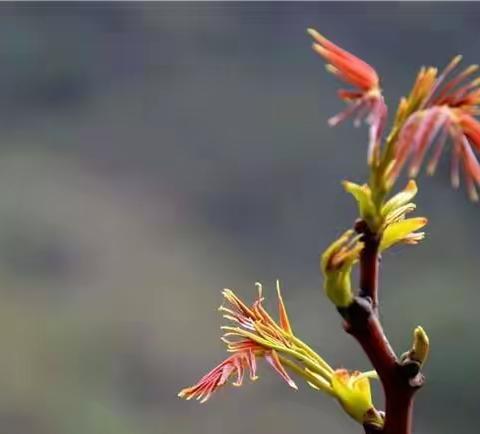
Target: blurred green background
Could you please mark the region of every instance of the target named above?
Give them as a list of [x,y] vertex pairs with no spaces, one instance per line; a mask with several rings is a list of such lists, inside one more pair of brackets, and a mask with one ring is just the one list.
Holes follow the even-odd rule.
[[[262,365],[258,383],[222,390],[205,406],[176,398],[179,389],[191,384],[225,357],[219,338],[221,289],[229,286],[249,301],[255,296],[254,281],[262,281],[272,304],[274,279],[280,278],[295,330],[334,365],[366,370],[370,366],[352,339],[342,332],[339,317],[322,294],[318,255],[355,217],[354,201],[342,191],[340,180],[362,181],[365,177],[366,128],[354,129],[350,124],[329,130],[325,120],[343,107],[334,94],[338,85],[311,50],[305,28],[311,25],[374,65],[381,75],[391,113],[422,64],[445,65],[454,54],[462,53],[470,64],[480,60],[480,5],[475,3],[408,3],[141,3],[4,4],[0,5],[0,434],[134,434],[359,433],[358,425],[344,416],[335,402],[303,385],[296,394]],[[428,382],[417,398],[416,434],[472,433],[478,422],[479,361],[478,207],[449,187],[448,160],[446,155],[435,178],[419,177],[418,214],[430,217],[427,240],[418,247],[400,248],[384,256],[381,280],[384,324],[399,353],[408,348],[412,328],[421,323],[431,336],[432,352],[427,368]]]

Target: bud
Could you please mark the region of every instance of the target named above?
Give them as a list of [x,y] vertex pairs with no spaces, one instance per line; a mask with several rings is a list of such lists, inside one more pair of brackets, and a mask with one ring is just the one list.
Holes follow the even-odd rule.
[[380,414],[375,408],[372,402],[370,383],[370,378],[378,378],[376,372],[372,371],[361,373],[357,371],[350,372],[344,369],[338,369],[333,373],[332,380],[332,388],[338,400],[347,414],[357,421],[362,424],[366,424],[383,427],[383,419]]
[[344,181],[343,184],[345,190],[354,196],[355,200],[357,201],[359,212],[361,219],[365,221],[368,225],[371,230],[374,231],[378,222],[377,211],[374,203],[372,199],[372,194],[371,190],[367,184],[361,185],[348,181]]
[[337,240],[328,247],[322,256],[321,261],[321,267],[324,277],[324,288],[329,299],[338,307],[347,307],[353,302],[353,296],[351,288],[351,281],[350,277],[353,264],[358,261],[360,253],[363,248],[364,244],[359,241],[362,235],[354,235],[354,230],[348,230]]
[[413,344],[409,354],[409,358],[414,361],[418,362],[421,366],[424,364],[428,356],[429,350],[429,339],[426,333],[422,327],[420,325],[414,329],[413,338]]

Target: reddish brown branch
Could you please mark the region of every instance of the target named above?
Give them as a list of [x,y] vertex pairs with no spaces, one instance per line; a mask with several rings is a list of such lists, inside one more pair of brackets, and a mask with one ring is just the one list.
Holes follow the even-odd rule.
[[[358,222],[355,227],[357,231],[363,235],[362,240],[365,244],[360,259],[360,290],[359,295],[349,307],[340,311],[345,320],[344,329],[357,340],[370,360],[380,378],[384,390],[386,405],[385,424],[381,434],[412,434],[412,422],[413,400],[414,394],[423,383],[423,376],[419,373],[420,365],[410,360],[399,360],[388,341],[378,317],[378,288],[379,240],[376,234],[372,233],[364,222]],[[378,432],[377,428],[365,426],[365,434],[371,434]]]
[[384,434],[408,434],[412,433],[412,421],[413,409],[414,393],[416,389],[412,389],[399,387],[399,388],[386,392],[386,415],[384,429]]
[[352,304],[345,310],[341,312],[345,319],[344,329],[357,340],[370,360],[380,378],[384,390],[386,405],[385,425],[382,434],[411,434],[413,401],[414,394],[423,382],[423,378],[419,372],[419,365],[409,360],[400,362],[395,354],[386,337],[380,322],[369,300],[358,296]]
[[372,303],[373,308],[376,312],[378,309],[378,285],[379,263],[379,238],[377,234],[373,233],[365,222],[361,220],[356,223],[355,228],[356,232],[362,235],[362,240],[364,244],[364,247],[361,253],[360,268],[360,283],[359,281],[360,296],[364,298],[370,298]]
[[344,314],[345,320],[344,328],[350,334],[356,338],[373,365],[384,385],[389,385],[390,379],[394,376],[397,365],[397,358],[394,352],[386,338],[382,327],[374,311],[370,301],[361,297],[357,297],[354,302],[347,309],[346,314]]

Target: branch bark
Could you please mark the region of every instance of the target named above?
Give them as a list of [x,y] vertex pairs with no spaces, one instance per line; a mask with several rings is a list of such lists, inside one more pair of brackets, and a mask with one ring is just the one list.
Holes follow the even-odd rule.
[[[347,333],[351,334],[359,343],[378,374],[383,387],[386,406],[385,423],[381,434],[412,434],[412,424],[413,402],[415,393],[422,385],[424,380],[418,363],[408,359],[399,360],[391,346],[385,334],[378,316],[378,280],[379,258],[379,237],[370,231],[365,222],[361,221],[355,225],[356,231],[362,235],[362,240],[365,245],[360,257],[360,288],[359,295],[349,307],[344,309],[339,309],[344,319],[344,327]],[[377,428],[365,426],[365,434],[379,433]]]
[[373,233],[365,222],[361,220],[355,224],[355,229],[357,233],[362,234],[362,240],[364,243],[364,247],[361,253],[360,270],[359,295],[363,298],[368,298],[371,300],[372,306],[375,312],[378,313],[378,286],[379,264],[379,246],[380,240],[377,234]]

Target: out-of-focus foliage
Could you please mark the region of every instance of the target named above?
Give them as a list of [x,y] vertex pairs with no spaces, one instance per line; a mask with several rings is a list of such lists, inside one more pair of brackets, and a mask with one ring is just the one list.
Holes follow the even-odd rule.
[[[350,339],[332,324],[339,320],[322,293],[317,257],[334,234],[350,224],[355,205],[347,201],[337,179],[355,172],[363,179],[365,131],[346,127],[331,132],[324,120],[341,107],[311,50],[304,28],[314,25],[357,53],[365,53],[384,78],[390,102],[407,92],[420,63],[443,65],[459,51],[469,63],[479,62],[478,7],[475,3],[321,4],[158,4],[142,5],[0,6],[0,432],[11,434],[142,434],[274,432],[280,434],[298,431],[298,420],[306,432],[317,428],[320,417],[324,431],[334,434],[357,432],[354,422],[338,418],[334,403],[303,388],[296,394],[277,394],[281,387],[261,365],[262,383],[216,398],[207,407],[184,404],[176,396],[177,390],[222,358],[223,348],[211,339],[220,324],[211,306],[221,303],[221,289],[232,286],[244,298],[251,292],[251,281],[282,279],[286,302],[297,332],[335,364],[339,360],[362,371],[370,368]],[[478,290],[478,207],[450,189],[448,176],[420,180],[422,187],[416,201],[423,214],[430,216],[427,241],[404,256],[401,249],[384,255],[382,285],[384,323],[396,347],[408,348],[412,339],[407,333],[420,317],[434,344],[426,369],[429,380],[418,403],[417,434],[468,433],[477,421],[476,379],[480,356],[476,345]],[[417,305],[409,304],[411,290],[416,292]],[[448,172],[446,159],[440,163],[439,171]]]

